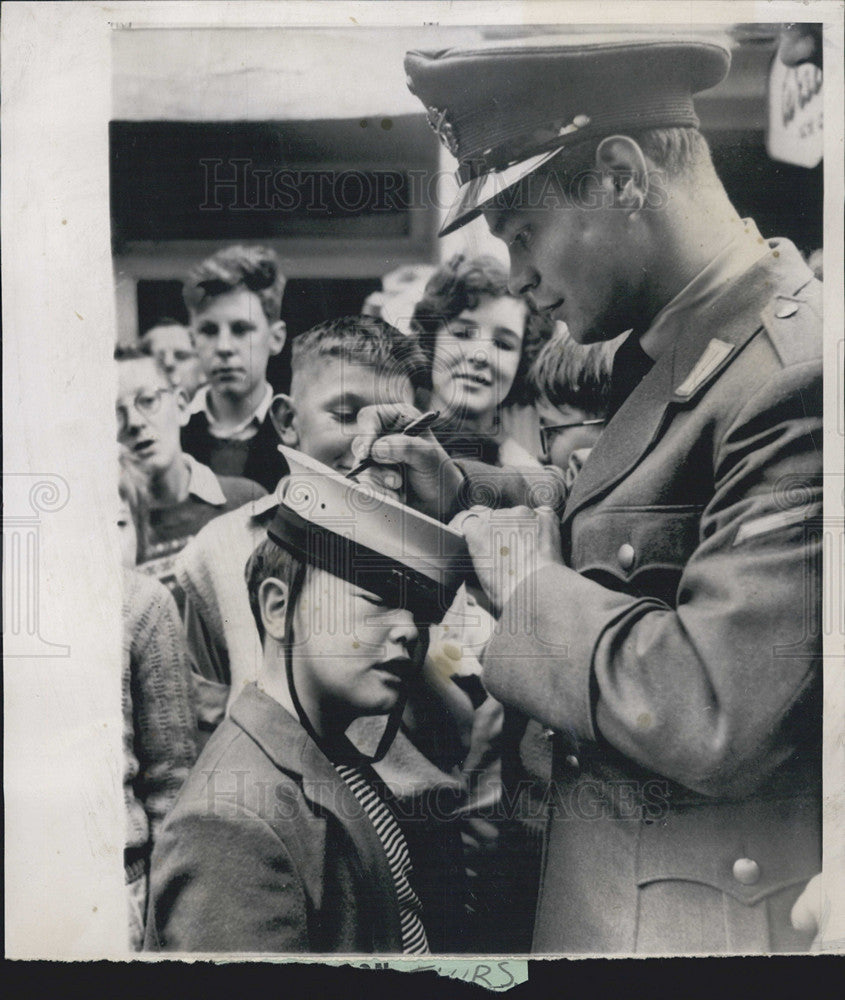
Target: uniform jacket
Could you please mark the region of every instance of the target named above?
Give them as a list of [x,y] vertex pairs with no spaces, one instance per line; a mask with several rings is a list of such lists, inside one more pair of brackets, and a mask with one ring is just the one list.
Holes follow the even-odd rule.
[[484,658],[485,682],[494,696],[555,730],[552,807],[534,941],[535,952],[678,952],[796,949],[810,942],[789,928],[789,908],[806,881],[820,868],[820,791],[821,695],[820,657],[821,373],[821,287],[788,241],[771,241],[769,254],[725,286],[664,353],[611,421],[573,484],[561,522],[566,565],[536,571],[513,592]]
[[[202,752],[160,834],[152,860],[146,946],[147,950],[299,953],[400,954],[402,949],[398,902],[385,851],[371,821],[334,767],[298,723],[276,702],[251,684],[241,694]],[[454,948],[460,920],[459,848],[449,825],[422,821],[402,822],[415,870],[413,884],[423,904],[423,916],[432,949]]]

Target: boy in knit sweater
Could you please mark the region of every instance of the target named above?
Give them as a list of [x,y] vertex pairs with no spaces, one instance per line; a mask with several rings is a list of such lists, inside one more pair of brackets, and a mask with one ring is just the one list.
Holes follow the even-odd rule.
[[124,857],[125,876],[129,910],[129,941],[131,950],[140,950],[143,943],[151,849],[160,827],[196,757],[187,652],[176,606],[168,591],[155,580],[134,571],[137,542],[135,525],[137,508],[135,487],[124,471],[121,477],[118,521],[123,567],[122,697],[124,766],[123,785],[127,824]]

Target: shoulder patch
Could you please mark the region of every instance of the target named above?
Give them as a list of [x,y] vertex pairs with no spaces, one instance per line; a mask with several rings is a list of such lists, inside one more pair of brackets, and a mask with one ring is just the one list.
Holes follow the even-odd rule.
[[819,358],[822,350],[822,285],[816,279],[812,279],[792,295],[778,294],[769,301],[760,314],[764,328],[783,365],[787,366]]
[[716,371],[722,363],[734,351],[734,345],[714,337],[709,343],[685,379],[675,388],[675,395],[685,400],[693,396],[697,391]]

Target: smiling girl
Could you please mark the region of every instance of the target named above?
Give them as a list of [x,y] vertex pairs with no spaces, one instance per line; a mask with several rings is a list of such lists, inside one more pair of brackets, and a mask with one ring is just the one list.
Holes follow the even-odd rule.
[[434,431],[448,453],[454,457],[473,457],[494,465],[537,465],[536,459],[502,430],[501,408],[525,399],[525,374],[540,345],[549,335],[529,312],[526,300],[509,294],[506,269],[491,255],[468,259],[458,254],[434,273],[413,313],[412,328],[430,366],[430,408],[439,410],[444,417]]

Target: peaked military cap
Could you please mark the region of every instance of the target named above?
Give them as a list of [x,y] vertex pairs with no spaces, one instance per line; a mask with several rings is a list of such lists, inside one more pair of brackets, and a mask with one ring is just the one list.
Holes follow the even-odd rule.
[[294,449],[278,446],[292,472],[283,482],[283,493],[273,521],[267,530],[270,539],[309,565],[315,566],[409,609],[430,624],[439,622],[450,606],[462,582],[473,570],[463,534],[371,487],[345,478],[330,468]]
[[715,86],[727,75],[731,53],[724,42],[702,38],[680,39],[669,36],[551,36],[547,35],[464,48],[407,52],[405,62],[408,86],[427,108],[429,124],[458,161],[460,191],[439,234],[445,236],[476,217],[488,201],[538,168],[570,145],[622,131],[675,126],[699,127],[691,95]]

